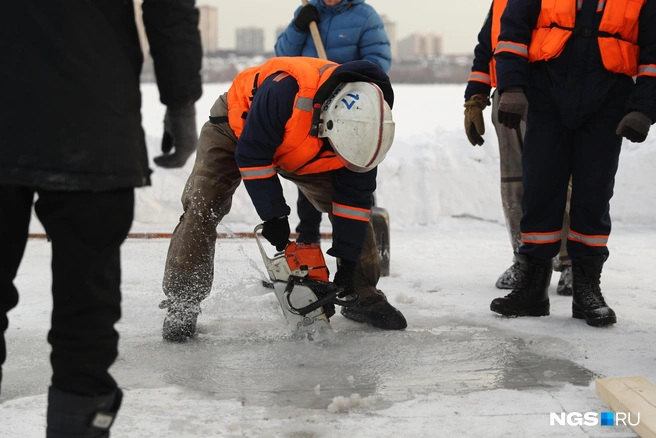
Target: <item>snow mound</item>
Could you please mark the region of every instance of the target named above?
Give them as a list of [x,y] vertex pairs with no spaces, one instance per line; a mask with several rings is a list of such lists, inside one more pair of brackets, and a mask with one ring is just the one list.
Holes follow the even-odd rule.
[[373,396],[370,396],[362,398],[359,394],[355,393],[348,397],[336,396],[327,408],[328,411],[334,413],[342,413],[357,409],[367,409],[371,408],[375,405],[377,398]]

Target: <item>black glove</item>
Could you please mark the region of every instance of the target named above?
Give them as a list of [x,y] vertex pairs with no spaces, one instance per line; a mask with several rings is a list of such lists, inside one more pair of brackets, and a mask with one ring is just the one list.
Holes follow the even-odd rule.
[[303,6],[294,20],[293,25],[301,31],[306,32],[309,30],[309,26],[312,21],[319,23],[319,14],[317,8],[310,4],[306,4],[308,5]]
[[522,120],[526,120],[528,109],[528,101],[521,87],[510,87],[502,92],[499,104],[498,117],[499,122],[507,128],[518,130]]
[[639,111],[633,111],[623,117],[619,124],[616,133],[626,138],[632,142],[640,143],[644,142],[649,132],[652,121],[649,116]]
[[[198,135],[196,129],[196,114],[193,102],[179,106],[168,106],[164,120],[164,130],[161,147],[163,155],[154,158],[156,165],[166,168],[178,168],[184,166],[187,160],[196,150],[198,142]],[[169,153],[174,149],[173,154]]]
[[338,295],[341,297],[356,294],[355,283],[355,274],[356,262],[341,259],[339,263],[337,271],[334,278],[333,283],[343,288],[343,292]]
[[289,222],[287,216],[274,219],[264,222],[262,231],[262,235],[274,246],[275,246],[277,251],[283,251],[289,242],[290,230]]
[[468,139],[473,146],[484,144],[484,140],[482,137],[485,131],[484,121],[482,112],[489,104],[489,100],[487,96],[482,94],[475,94],[464,104],[465,108],[465,128]]

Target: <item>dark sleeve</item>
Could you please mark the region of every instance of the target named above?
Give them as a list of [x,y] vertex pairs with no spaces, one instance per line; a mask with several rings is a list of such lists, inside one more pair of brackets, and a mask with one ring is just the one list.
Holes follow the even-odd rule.
[[469,100],[474,94],[482,94],[489,96],[491,88],[490,69],[490,64],[493,55],[492,50],[492,40],[491,36],[492,26],[492,6],[478,35],[478,43],[474,51],[474,59],[471,72],[465,92],[465,101]]
[[506,88],[519,86],[525,89],[528,87],[528,48],[541,8],[541,0],[509,0],[501,19],[501,31],[498,44],[495,50],[496,69],[498,86],[500,94]]
[[377,167],[366,173],[356,173],[344,168],[333,171],[333,205],[332,209],[333,217],[332,223],[333,227],[333,247],[327,251],[328,255],[355,262],[359,261],[364,244],[368,228],[370,212],[372,205],[372,197],[376,187]]
[[200,74],[202,58],[202,49],[198,26],[199,14],[195,6],[195,0],[144,0],[142,5],[143,11],[143,19],[153,60],[161,102],[166,105],[178,105],[198,100],[202,93],[201,78]]
[[285,126],[292,114],[295,97],[299,89],[296,81],[291,75],[277,81],[278,74],[274,74],[265,79],[256,92],[247,116],[243,131],[237,142],[236,153],[236,160],[246,188],[260,218],[265,221],[290,214],[290,209],[286,203],[278,176],[273,165],[273,158],[278,147],[282,143],[285,132]]
[[629,111],[637,110],[645,112],[651,119],[652,123],[656,122],[656,0],[647,0],[640,13],[638,44],[640,48],[639,65],[638,75],[636,81],[628,106]]

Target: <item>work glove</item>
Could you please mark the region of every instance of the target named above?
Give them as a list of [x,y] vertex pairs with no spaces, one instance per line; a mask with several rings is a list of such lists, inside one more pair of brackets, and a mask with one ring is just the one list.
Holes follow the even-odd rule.
[[526,120],[528,109],[528,101],[521,87],[510,87],[501,94],[498,113],[498,119],[501,124],[507,128],[518,130],[520,127],[521,121]]
[[484,120],[482,114],[485,107],[489,105],[489,101],[488,97],[482,94],[475,94],[464,104],[465,110],[465,126],[466,134],[470,143],[474,146],[478,145],[479,146],[485,142],[482,136],[485,132]]
[[317,8],[310,4],[306,4],[308,5],[303,6],[294,20],[293,25],[301,31],[306,32],[309,30],[309,26],[312,21],[319,23],[319,14]]
[[167,108],[164,120],[164,131],[162,139],[161,148],[163,155],[154,158],[155,164],[161,167],[168,168],[178,168],[183,167],[189,157],[196,151],[198,142],[198,135],[196,129],[196,114],[193,102],[178,106],[170,106]]
[[333,283],[343,288],[343,292],[338,294],[339,297],[344,297],[349,295],[353,295],[356,293],[355,286],[355,270],[357,263],[350,261],[341,259],[339,262],[337,271],[334,278]]
[[626,138],[632,142],[639,143],[644,142],[649,132],[652,121],[645,113],[638,111],[633,111],[624,116],[624,117],[619,124],[616,133]]
[[274,246],[275,246],[277,251],[283,251],[289,242],[290,230],[289,222],[287,216],[281,217],[264,222],[262,231],[262,235]]

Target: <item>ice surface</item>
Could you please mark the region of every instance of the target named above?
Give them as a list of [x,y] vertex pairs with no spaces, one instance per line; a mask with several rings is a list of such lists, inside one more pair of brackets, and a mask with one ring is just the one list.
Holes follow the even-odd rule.
[[[197,337],[183,345],[163,343],[160,337],[164,311],[158,308],[168,240],[129,240],[123,247],[123,317],[119,324],[121,355],[111,370],[125,391],[125,400],[111,435],[118,438],[171,437],[490,437],[635,437],[627,427],[583,427],[549,426],[549,412],[598,412],[607,409],[594,393],[593,378],[641,375],[656,383],[654,335],[656,331],[655,248],[656,185],[652,177],[656,161],[656,134],[639,146],[625,142],[611,212],[616,223],[609,245],[612,254],[603,271],[602,286],[608,302],[619,315],[616,327],[596,330],[571,317],[571,298],[555,295],[556,274],[551,289],[551,317],[506,319],[489,312],[490,300],[505,293],[494,288],[497,277],[511,264],[511,252],[500,206],[498,151],[487,111],[486,145],[471,148],[462,130],[462,86],[402,86],[397,86],[394,116],[398,127],[394,147],[379,171],[378,203],[390,211],[392,229],[391,276],[381,279],[379,286],[408,319],[407,331],[385,332],[334,316],[335,343],[321,344],[290,339],[276,297],[260,283],[266,276],[254,240],[222,239],[217,244],[213,293],[202,305]],[[0,406],[0,438],[43,437],[46,394],[50,373],[46,339],[50,316],[50,245],[43,240],[30,241],[16,281],[22,300],[9,316],[8,349]],[[193,164],[191,160],[184,169],[155,169],[152,187],[138,191],[134,231],[172,232],[181,212],[179,196]],[[163,112],[154,85],[144,85],[144,120],[151,158],[158,154]],[[240,187],[223,231],[251,231],[258,219],[245,192]],[[199,128],[214,100],[228,85],[207,85],[198,107]],[[295,190],[285,183],[290,205],[294,208]],[[42,231],[35,219],[30,231]],[[327,220],[322,230],[331,231]],[[333,258],[327,258],[333,273]]]
[[[617,327],[596,330],[570,317],[571,298],[555,295],[556,275],[551,290],[552,316],[541,318],[504,319],[489,312],[489,301],[502,293],[493,287],[497,276],[511,262],[503,225],[468,219],[442,219],[438,225],[395,231],[392,276],[381,279],[380,286],[409,319],[408,330],[389,333],[336,316],[332,319],[337,341],[328,345],[290,339],[274,294],[260,284],[264,274],[249,263],[260,258],[253,240],[222,239],[217,246],[216,277],[212,294],[203,304],[196,338],[184,345],[163,343],[160,333],[164,312],[156,307],[163,294],[159,287],[168,240],[129,240],[124,246],[124,315],[119,325],[121,354],[112,371],[126,391],[125,403],[114,429],[116,437],[242,436],[339,437],[433,436],[437,429],[445,436],[635,436],[628,428],[549,426],[549,412],[606,410],[594,392],[594,377],[640,375],[656,382],[653,343],[656,303],[653,287],[654,277],[646,260],[653,258],[656,239],[652,230],[636,226],[621,226],[613,233],[612,258],[607,262],[603,284],[609,303],[618,313]],[[10,313],[9,349],[0,404],[0,437],[42,437],[46,391],[49,375],[47,333],[51,301],[49,297],[49,243],[31,240],[16,283],[22,293],[20,305]]]

